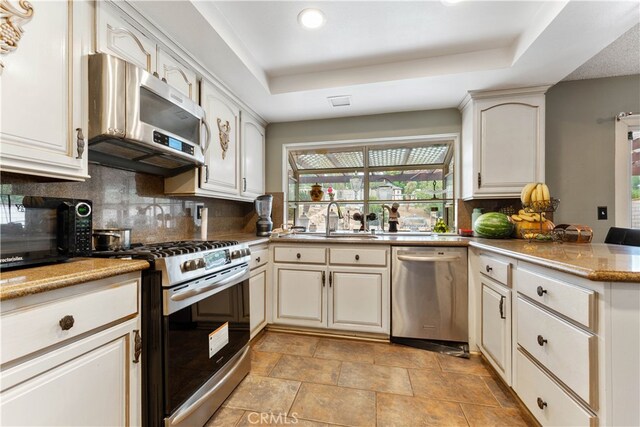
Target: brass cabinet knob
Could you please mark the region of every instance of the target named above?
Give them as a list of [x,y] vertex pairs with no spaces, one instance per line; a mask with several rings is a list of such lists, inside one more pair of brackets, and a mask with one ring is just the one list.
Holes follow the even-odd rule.
[[355,257],[356,260],[359,260],[360,258],[359,254],[356,254]]
[[547,405],[547,404],[542,398],[538,397],[537,400],[537,405],[540,409],[544,409]]
[[540,346],[543,346],[549,341],[545,339],[544,340],[543,336],[539,335],[537,337],[537,341]]
[[537,288],[537,292],[538,296],[542,297],[546,292],[547,294],[547,290],[545,290],[542,286],[538,286]]
[[296,254],[297,259],[300,259],[301,258],[301,254],[299,253]]

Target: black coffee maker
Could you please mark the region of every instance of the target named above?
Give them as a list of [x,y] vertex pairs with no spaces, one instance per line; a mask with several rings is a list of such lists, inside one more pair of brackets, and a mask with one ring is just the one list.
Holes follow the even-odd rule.
[[256,198],[254,203],[256,211],[259,217],[259,218],[256,224],[256,236],[270,236],[271,232],[273,228],[273,224],[271,218],[272,205],[273,195],[263,195]]

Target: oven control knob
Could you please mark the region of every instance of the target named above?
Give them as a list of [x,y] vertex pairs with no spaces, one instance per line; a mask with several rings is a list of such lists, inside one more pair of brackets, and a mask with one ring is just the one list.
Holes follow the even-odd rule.
[[235,259],[242,258],[243,254],[242,250],[234,250],[231,254],[231,259]]
[[183,266],[183,270],[186,271],[194,271],[200,268],[204,267],[204,263],[203,259],[199,259],[197,260],[191,260],[184,262]]
[[246,248],[242,250],[245,257],[246,256],[250,256],[251,254],[251,252],[249,248]]

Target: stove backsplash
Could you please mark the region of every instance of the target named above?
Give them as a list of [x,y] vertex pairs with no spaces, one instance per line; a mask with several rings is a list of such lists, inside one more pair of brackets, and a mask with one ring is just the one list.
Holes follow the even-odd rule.
[[132,228],[131,242],[147,243],[174,240],[200,239],[200,221],[195,218],[198,207],[208,207],[208,231],[209,239],[216,235],[255,231],[253,203],[194,197],[181,197],[167,196],[163,194],[163,179],[157,176],[115,169],[98,165],[90,164],[89,171],[91,178],[84,182],[67,182],[55,181],[45,182],[40,178],[5,173],[1,175],[0,194],[11,194],[88,199],[93,201],[93,228]]

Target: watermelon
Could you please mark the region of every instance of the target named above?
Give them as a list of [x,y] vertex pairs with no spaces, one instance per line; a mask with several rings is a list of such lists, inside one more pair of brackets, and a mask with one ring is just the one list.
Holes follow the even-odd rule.
[[514,227],[508,216],[504,214],[496,212],[489,212],[479,216],[473,225],[473,229],[478,236],[488,238],[505,238],[510,236]]

